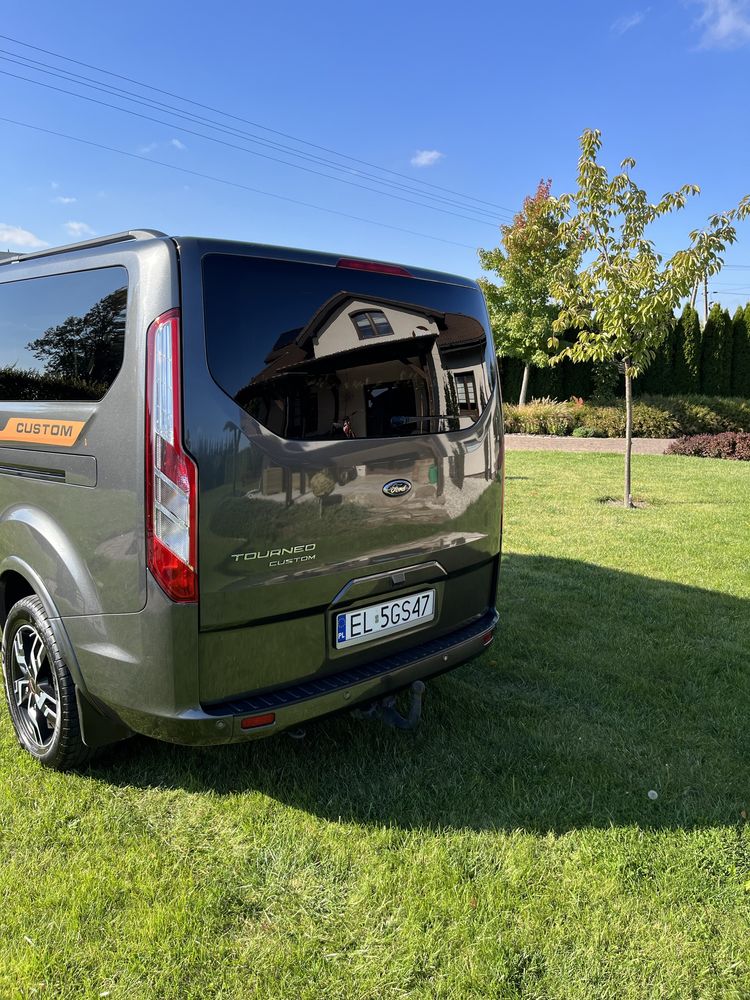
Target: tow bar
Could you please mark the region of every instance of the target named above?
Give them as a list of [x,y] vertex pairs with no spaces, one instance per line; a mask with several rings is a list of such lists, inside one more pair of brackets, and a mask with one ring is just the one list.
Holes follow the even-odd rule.
[[396,695],[389,695],[373,701],[363,708],[353,708],[351,713],[354,718],[365,720],[380,720],[383,724],[392,728],[403,730],[416,730],[421,718],[423,698],[425,693],[425,684],[420,680],[415,680],[410,686],[409,690],[410,700],[408,712],[406,716],[401,715],[396,707]]

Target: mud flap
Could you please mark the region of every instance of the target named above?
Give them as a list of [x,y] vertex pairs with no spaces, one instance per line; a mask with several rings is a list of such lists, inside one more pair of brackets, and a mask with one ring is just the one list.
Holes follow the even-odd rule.
[[89,701],[76,686],[76,699],[82,739],[86,746],[92,749],[97,749],[126,739],[133,735],[132,731],[120,721],[104,714]]

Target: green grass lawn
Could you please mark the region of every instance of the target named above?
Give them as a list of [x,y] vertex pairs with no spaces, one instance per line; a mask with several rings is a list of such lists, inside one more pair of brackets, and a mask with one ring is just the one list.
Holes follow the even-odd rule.
[[0,996],[72,998],[378,998],[747,998],[750,994],[750,840],[745,811],[750,808],[750,466],[742,463],[636,456],[635,491],[648,505],[630,513],[598,501],[621,492],[620,456],[513,452],[507,459],[506,550],[499,599],[503,627],[486,656],[430,684],[423,725],[414,736],[339,717],[312,725],[304,742],[282,738],[244,746],[192,751],[137,739],[112,750],[83,775],[46,774],[17,750],[5,711],[0,725]]

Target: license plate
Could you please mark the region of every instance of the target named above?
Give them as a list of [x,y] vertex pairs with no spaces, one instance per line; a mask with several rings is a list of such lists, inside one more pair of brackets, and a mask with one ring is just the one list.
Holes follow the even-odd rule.
[[336,616],[336,648],[346,648],[409,629],[419,624],[432,620],[435,616],[435,590],[429,590],[348,612],[340,613]]

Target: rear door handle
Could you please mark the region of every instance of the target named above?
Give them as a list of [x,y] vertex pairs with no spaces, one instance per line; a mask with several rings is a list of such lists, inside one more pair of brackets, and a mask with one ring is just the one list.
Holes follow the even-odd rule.
[[364,598],[390,592],[397,587],[417,585],[435,581],[447,576],[445,569],[436,560],[424,563],[354,579],[346,584],[333,599],[331,607],[339,606]]

